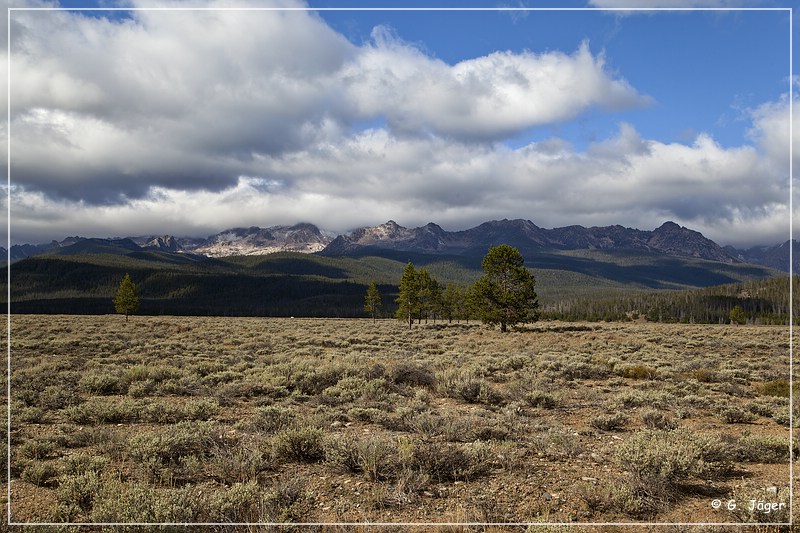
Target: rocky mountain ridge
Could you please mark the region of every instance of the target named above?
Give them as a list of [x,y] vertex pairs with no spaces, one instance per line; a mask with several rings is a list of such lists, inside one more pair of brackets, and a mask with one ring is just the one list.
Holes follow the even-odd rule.
[[[124,241],[127,250],[135,243],[140,249],[174,253],[188,253],[212,257],[239,255],[262,255],[284,251],[319,254],[329,256],[361,255],[377,250],[407,251],[416,253],[457,255],[485,251],[489,246],[504,243],[517,247],[522,253],[549,250],[630,250],[732,263],[752,263],[789,271],[789,241],[775,246],[765,246],[742,250],[728,246],[723,248],[700,233],[669,221],[651,231],[628,228],[619,225],[589,228],[577,225],[548,229],[540,228],[528,219],[487,221],[473,228],[448,232],[433,222],[417,228],[406,228],[391,220],[377,226],[360,228],[342,235],[323,231],[313,224],[301,223],[291,226],[232,228],[203,239],[191,238],[177,238],[171,235],[136,237],[125,239],[86,239],[78,236],[39,245],[26,244],[11,246],[11,262],[33,255],[79,253],[99,243],[108,246],[119,246]],[[794,259],[800,261],[800,254],[794,253]],[[794,249],[799,247],[795,240]]]
[[619,226],[597,227],[570,226],[561,228],[547,229],[540,228],[527,219],[491,221],[467,230],[447,232],[433,222],[418,228],[409,229],[398,225],[393,221],[374,227],[361,228],[347,235],[340,235],[322,251],[322,255],[337,256],[355,254],[370,248],[381,248],[401,251],[458,254],[503,243],[517,247],[523,253],[548,249],[569,250],[585,249],[606,250],[638,250],[731,263],[745,262],[699,233],[669,221],[651,232]]

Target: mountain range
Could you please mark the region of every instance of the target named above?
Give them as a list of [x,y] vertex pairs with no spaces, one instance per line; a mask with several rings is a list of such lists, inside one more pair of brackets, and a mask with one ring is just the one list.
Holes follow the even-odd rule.
[[[588,228],[576,225],[551,229],[540,228],[530,221],[519,219],[486,222],[466,230],[448,232],[433,222],[417,228],[406,228],[392,221],[372,227],[363,227],[342,235],[323,231],[313,224],[302,223],[291,226],[232,228],[203,239],[174,237],[170,235],[132,237],[120,239],[89,239],[75,236],[41,245],[25,244],[11,246],[10,257],[12,262],[28,257],[46,254],[73,255],[88,253],[129,253],[133,251],[146,250],[214,257],[265,255],[277,252],[313,253],[331,257],[358,257],[377,252],[404,252],[434,255],[476,255],[485,253],[490,245],[509,244],[516,247],[525,255],[549,250],[560,251],[583,250],[644,252],[727,263],[750,263],[789,272],[789,241],[773,246],[763,246],[742,250],[727,246],[723,248],[698,232],[668,221],[651,231],[628,228],[619,225]],[[799,267],[798,241],[792,241],[795,272]]]

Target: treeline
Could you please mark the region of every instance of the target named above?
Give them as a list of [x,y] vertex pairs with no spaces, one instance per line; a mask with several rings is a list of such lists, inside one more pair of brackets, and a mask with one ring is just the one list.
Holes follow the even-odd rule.
[[[746,322],[752,324],[789,325],[789,276],[778,277],[683,291],[653,292],[621,297],[593,300],[576,299],[559,301],[546,306],[542,314],[544,318],[569,321],[623,321],[643,318],[655,322],[720,324],[730,322],[732,310],[738,306],[742,311]],[[796,324],[800,311],[800,296],[797,292],[800,276],[794,276],[793,307]]]

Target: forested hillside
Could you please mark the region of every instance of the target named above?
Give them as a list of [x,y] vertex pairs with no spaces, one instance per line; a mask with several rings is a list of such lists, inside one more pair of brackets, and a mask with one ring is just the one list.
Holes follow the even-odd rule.
[[[442,284],[472,285],[481,274],[482,254],[452,256],[393,250],[365,250],[353,257],[331,257],[288,252],[257,256],[207,257],[159,251],[132,250],[122,247],[93,244],[85,253],[32,256],[11,265],[12,313],[66,313],[85,314],[114,313],[112,298],[125,273],[129,273],[141,297],[140,314],[347,317],[366,316],[363,299],[369,283],[377,282],[382,298],[381,316],[393,315],[400,277],[408,261],[426,269]],[[735,283],[750,287],[751,281],[775,276],[779,273],[765,267],[682,258],[647,252],[583,250],[573,251],[529,253],[524,260],[536,278],[536,289],[545,317],[572,320],[622,319],[640,314],[655,320],[717,322],[730,311],[731,303],[740,303],[751,320],[780,322],[787,311],[782,306],[780,280],[756,289],[709,289],[694,293],[681,290]],[[0,283],[6,280],[6,272],[1,272]],[[748,290],[752,297],[742,296]],[[3,285],[0,294],[7,294]]]
[[[547,318],[563,320],[626,320],[643,318],[649,321],[692,323],[726,323],[730,321],[730,312],[736,305],[742,309],[748,323],[759,324],[788,324],[789,310],[789,275],[784,275],[766,279],[754,280],[690,290],[647,292],[620,297],[591,299],[570,299],[551,303],[545,307],[543,314]],[[798,291],[800,276],[793,276],[793,308],[796,323],[800,304]]]

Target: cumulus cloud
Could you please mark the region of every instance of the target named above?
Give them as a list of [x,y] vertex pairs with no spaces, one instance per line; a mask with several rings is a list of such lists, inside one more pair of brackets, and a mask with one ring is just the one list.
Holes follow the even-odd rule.
[[[792,158],[792,165],[794,169],[800,169],[800,137],[794,136],[794,145],[790,148],[790,130],[800,131],[800,113],[792,113],[793,122],[790,126],[790,116],[788,95],[783,95],[778,101],[765,103],[745,111],[745,115],[750,120],[752,125],[748,131],[748,137],[754,141],[775,168],[788,173],[790,154]],[[798,104],[795,100],[795,109]]]
[[592,55],[585,41],[572,56],[557,51],[543,54],[501,52],[463,61],[451,66],[441,61],[429,58],[414,48],[400,41],[384,28],[373,30],[374,45],[367,46],[345,70],[344,75],[354,105],[365,115],[385,115],[391,127],[398,132],[426,132],[462,139],[491,140],[513,135],[528,128],[565,121],[596,105],[612,109],[627,108],[649,104],[649,99],[638,94],[625,80],[612,78],[604,68],[604,57]]
[[[382,129],[368,130],[339,143],[321,143],[290,154],[260,157],[256,163],[264,172],[259,176],[239,177],[235,184],[219,192],[154,188],[145,196],[122,205],[100,206],[70,202],[49,203],[42,194],[16,190],[14,219],[32,233],[52,232],[53,225],[99,235],[170,232],[191,235],[207,235],[228,227],[255,224],[267,225],[305,220],[339,232],[393,218],[406,225],[421,225],[432,220],[450,229],[462,229],[486,220],[511,217],[528,218],[547,228],[581,223],[587,226],[617,223],[648,230],[668,219],[696,228],[721,243],[743,245],[784,241],[788,218],[788,185],[756,147],[723,148],[706,135],[699,135],[692,144],[668,143],[643,139],[630,124],[621,124],[617,136],[594,143],[581,153],[558,138],[516,149],[439,139],[399,138]],[[17,219],[17,213],[30,213],[27,218]],[[747,226],[747,233],[739,233],[736,228]]]
[[585,42],[572,56],[558,52],[539,54],[498,53],[450,65],[426,55],[382,28],[375,29],[372,42],[358,48],[336,33],[311,11],[138,11],[119,21],[68,12],[13,12],[12,45],[12,109],[14,177],[20,184],[49,196],[101,204],[123,202],[146,195],[151,186],[219,191],[234,185],[240,175],[258,174],[253,162],[260,157],[288,154],[333,137],[341,138],[359,121],[384,119],[394,135],[439,136],[463,140],[494,141],[528,128],[570,119],[593,105],[616,109],[647,103],[630,85],[605,71],[602,55],[593,56]]

